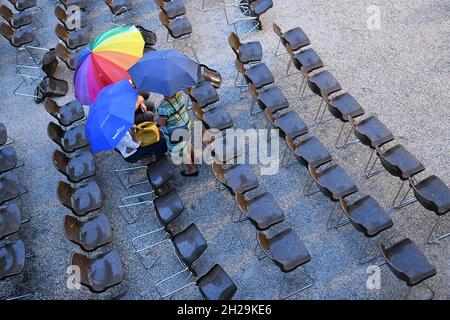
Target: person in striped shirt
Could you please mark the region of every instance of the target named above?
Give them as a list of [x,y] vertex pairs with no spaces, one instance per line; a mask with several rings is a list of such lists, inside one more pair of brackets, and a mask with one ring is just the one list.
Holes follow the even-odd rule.
[[176,156],[182,158],[188,169],[184,170],[180,173],[185,176],[198,176],[198,170],[193,161],[194,157],[190,133],[191,125],[183,93],[181,91],[170,97],[164,97],[156,111],[158,116],[156,120],[160,126],[166,139],[168,149],[172,157]]

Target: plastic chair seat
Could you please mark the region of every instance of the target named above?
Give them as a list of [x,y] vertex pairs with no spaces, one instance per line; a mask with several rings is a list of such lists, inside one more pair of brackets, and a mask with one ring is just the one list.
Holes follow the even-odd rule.
[[271,193],[266,192],[251,199],[247,202],[247,213],[248,217],[256,226],[258,230],[265,230],[285,220],[285,217],[281,209]]
[[4,244],[0,246],[0,280],[6,279],[6,278],[14,276],[21,273],[24,269],[26,256],[25,248],[24,244],[22,240],[17,241],[12,243]]
[[328,71],[323,71],[309,78],[308,79],[308,83],[311,88],[310,82],[313,84],[312,90],[315,94],[320,95],[325,98],[338,91],[342,90],[341,86],[331,73]]
[[242,165],[237,165],[232,167],[225,172],[224,177],[224,181],[227,186],[235,193],[239,193],[243,194],[247,191],[257,187],[259,184],[257,179],[253,171],[249,165],[245,164],[240,164]]
[[319,139],[313,136],[306,139],[301,142],[297,145],[294,153],[299,163],[306,167],[310,165],[316,167],[329,162],[332,161],[332,157],[327,148],[323,145]]
[[0,150],[0,174],[11,170],[15,168],[17,164],[17,157],[16,153],[15,148],[11,146],[8,146],[1,149]]
[[173,38],[180,38],[187,35],[192,33],[192,26],[189,20],[185,17],[179,17],[170,21],[170,25],[168,26],[169,32]]
[[119,255],[116,250],[110,250],[110,251],[103,253],[91,258],[79,253],[73,253],[71,261],[71,265],[80,267],[80,274],[75,273],[76,277],[79,277],[78,281],[87,287],[93,292],[97,293],[102,292],[109,288],[118,284],[123,281],[123,271]]
[[69,158],[59,151],[57,149],[54,154],[54,161],[55,168],[67,177],[71,182],[76,183],[93,176],[96,174],[96,167],[94,158],[91,152],[87,151],[82,152],[74,156]]
[[2,204],[10,200],[14,199],[18,197],[20,193],[20,187],[19,180],[18,176],[14,173],[10,172],[2,176],[0,176],[0,204]]
[[316,52],[316,51],[310,48],[303,51],[299,52],[295,54],[295,59],[297,60],[301,67],[304,73],[307,74],[313,71],[314,70],[324,67],[324,64],[322,60]]
[[177,254],[187,267],[191,268],[192,264],[199,258],[206,249],[207,245],[206,241],[203,236],[198,229],[195,224],[191,224],[184,230],[174,236],[173,241],[174,246]]
[[302,29],[299,27],[294,28],[288,31],[283,34],[283,43],[286,47],[286,44],[290,44],[293,50],[296,51],[303,47],[310,45],[311,43],[309,39]]
[[167,15],[170,19],[173,19],[179,16],[186,14],[186,8],[185,8],[183,0],[173,0],[165,3],[163,7],[160,7]]
[[67,238],[71,241],[77,244],[85,251],[92,251],[111,242],[113,237],[110,222],[104,213],[101,213],[93,217],[92,217],[87,220],[82,222],[70,215],[65,215],[64,226],[64,230]]
[[389,130],[376,116],[371,116],[359,122],[354,130],[354,133],[361,143],[368,146],[372,148],[379,147],[393,140],[394,140],[394,136]]
[[331,114],[338,119],[345,122],[349,121],[349,115],[353,118],[359,117],[365,113],[364,109],[360,105],[353,96],[348,93],[343,94],[338,96],[329,101],[328,102],[328,108]]
[[220,130],[224,130],[233,127],[233,121],[230,115],[223,105],[219,105],[204,113],[202,120],[207,126],[209,129],[214,128]]
[[434,267],[423,254],[417,246],[410,239],[406,238],[386,249],[383,244],[380,243],[380,249],[389,267],[396,277],[407,283],[408,286],[414,286],[435,275],[437,270]]
[[393,226],[392,220],[375,199],[369,196],[365,196],[348,206],[348,211],[344,209],[352,225],[360,232],[364,233],[366,237],[373,237],[377,235],[381,232]]
[[404,180],[426,169],[421,162],[401,145],[396,145],[383,153],[379,155],[381,163],[383,166],[391,175],[396,176]]
[[210,82],[204,82],[202,83],[196,87],[192,88],[192,90],[188,93],[191,98],[195,101],[203,108],[209,105],[218,101],[219,101],[219,97],[217,92],[213,86]]
[[434,212],[438,215],[443,215],[450,211],[450,190],[438,176],[432,175],[413,186],[413,191],[416,198],[423,207],[429,210]]
[[9,0],[10,3],[14,6],[16,10],[20,11],[24,11],[25,10],[36,6],[37,0]]
[[261,43],[258,41],[252,41],[254,42],[249,42],[241,44],[241,45],[238,52],[238,57],[241,62],[245,64],[251,63],[254,62],[258,62],[262,60],[263,53],[263,49]]
[[290,272],[302,265],[310,261],[311,257],[308,251],[296,234],[291,228],[288,228],[269,238],[264,234],[260,232],[258,235],[259,243],[263,252],[265,252],[268,257],[274,261],[283,272]]
[[264,63],[260,63],[260,64],[255,65],[250,68],[246,70],[246,76],[251,83],[258,89],[274,82],[274,79],[272,73]]
[[273,7],[273,1],[271,0],[256,0],[258,1],[254,1],[250,4],[251,8],[251,12],[254,13],[252,14],[258,17]]
[[231,300],[237,290],[237,286],[235,284],[226,272],[222,269],[220,265],[216,264],[204,275],[197,280],[196,282],[203,299],[208,300]]
[[274,124],[277,127],[282,131],[284,135],[292,139],[308,133],[308,129],[306,125],[303,121],[295,111],[290,111],[276,118]]
[[318,173],[318,181],[319,187],[324,194],[329,197],[332,201],[336,201],[340,199],[340,198],[344,198],[356,192],[357,192],[357,187],[349,176],[341,166],[337,165],[332,165]]
[[283,109],[289,107],[289,103],[287,99],[281,89],[277,86],[274,86],[260,92],[259,93],[258,102],[263,105],[264,109],[268,108],[272,114]]
[[9,205],[0,207],[0,240],[19,231],[21,224],[21,213],[19,207],[15,204],[11,204]]
[[180,215],[184,210],[184,206],[175,189],[174,189],[165,195],[158,197],[154,200],[154,204],[158,219],[162,225],[166,227]]

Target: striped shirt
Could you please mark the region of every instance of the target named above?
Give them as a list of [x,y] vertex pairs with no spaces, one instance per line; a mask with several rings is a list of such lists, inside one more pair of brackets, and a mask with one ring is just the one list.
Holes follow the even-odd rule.
[[187,126],[189,123],[189,117],[184,99],[182,92],[178,92],[174,97],[169,100],[163,99],[157,109],[157,112],[160,117],[166,118],[167,123],[162,129],[165,134],[170,135],[176,128]]

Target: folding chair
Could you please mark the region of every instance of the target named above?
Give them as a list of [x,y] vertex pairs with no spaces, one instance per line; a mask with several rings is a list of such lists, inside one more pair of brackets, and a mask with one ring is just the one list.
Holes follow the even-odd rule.
[[22,224],[27,222],[30,220],[29,218],[25,219],[22,216],[21,212],[19,208],[16,204],[12,203],[4,206],[0,206],[0,240],[6,239],[8,237],[18,232]]
[[5,147],[0,149],[0,174],[7,172],[20,167],[24,166],[24,162],[20,161],[21,162],[18,161],[16,151],[14,147],[12,146],[7,146]]
[[67,81],[50,76],[45,76],[36,88],[35,92],[34,100],[36,104],[42,103],[47,97],[61,97],[67,95],[68,91],[68,83]]

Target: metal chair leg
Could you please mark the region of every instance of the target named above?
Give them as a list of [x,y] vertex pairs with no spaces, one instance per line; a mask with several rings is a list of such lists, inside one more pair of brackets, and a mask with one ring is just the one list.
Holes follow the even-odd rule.
[[[131,199],[144,197],[145,196],[154,194],[154,193],[153,189],[152,191],[138,194],[136,195],[128,196],[121,199],[121,205],[119,205],[119,209],[124,219],[128,224],[132,224],[136,222],[143,210],[141,208],[141,210],[138,214],[134,214],[128,209],[131,208],[146,205],[146,208],[153,208],[153,200],[155,199],[138,201],[139,202],[126,203],[126,201]],[[132,218],[130,219],[126,218],[128,217]]]
[[300,271],[309,282],[308,282],[302,287],[292,292],[283,294],[283,292],[288,283],[288,279],[286,278],[290,275],[286,272],[283,277],[283,281],[280,290],[279,296],[280,300],[284,300],[313,286],[314,284],[314,279],[310,276],[305,267],[301,267],[297,268],[302,271]]
[[[376,155],[373,163],[372,162],[373,157],[377,154],[376,153],[375,149],[372,149],[372,151],[369,159],[364,170],[364,177],[365,179],[369,179],[374,176],[386,170],[382,167],[377,170],[373,170],[378,160],[378,158]],[[371,162],[372,164],[371,166],[370,167]]]
[[303,194],[304,196],[309,197],[320,192],[320,191],[317,187],[317,190],[313,192],[311,192],[312,188],[314,184],[314,181],[310,175],[311,174],[308,174],[308,178],[306,183],[304,187]]
[[[326,226],[327,226],[327,229],[337,229],[350,223],[350,222],[347,218],[346,221],[341,222],[342,219],[344,215],[341,208],[338,206],[338,202],[335,202],[333,205],[332,209],[328,218]],[[337,210],[341,213],[335,216],[334,214],[336,210],[336,208],[338,208]],[[338,220],[334,223],[331,222],[333,222],[333,217],[334,215],[337,219]]]
[[411,198],[407,200],[405,200],[410,192],[412,188],[410,185],[407,191],[404,195],[399,203],[397,205],[396,202],[397,200],[402,191],[406,181],[404,179],[392,203],[392,205],[393,213],[400,209],[405,207],[417,201],[417,200],[414,196]]
[[428,245],[429,244],[437,244],[442,240],[450,236],[450,232],[445,233],[445,232],[433,239],[433,235],[437,229],[442,223],[445,216],[443,215],[441,216],[436,216],[435,222],[433,227],[427,238]]
[[[115,169],[114,172],[117,177],[125,189],[128,189],[134,186],[140,185],[148,182],[146,178],[146,170],[143,175],[139,176],[134,182],[130,182],[130,178],[132,177],[132,174],[128,175],[126,181],[124,181],[121,177],[119,173],[124,172],[129,172],[136,171],[142,169],[147,169],[147,166],[135,166],[137,167],[133,167],[121,169]],[[142,179],[146,179],[144,180],[142,182]]]
[[337,149],[341,149],[346,148],[359,142],[359,140],[358,139],[348,142],[349,139],[353,130],[354,129],[350,126],[348,133],[346,136],[346,138],[342,144],[339,143],[342,135],[344,131],[345,125],[348,123],[346,122],[342,122],[341,129],[335,143],[335,148]]

